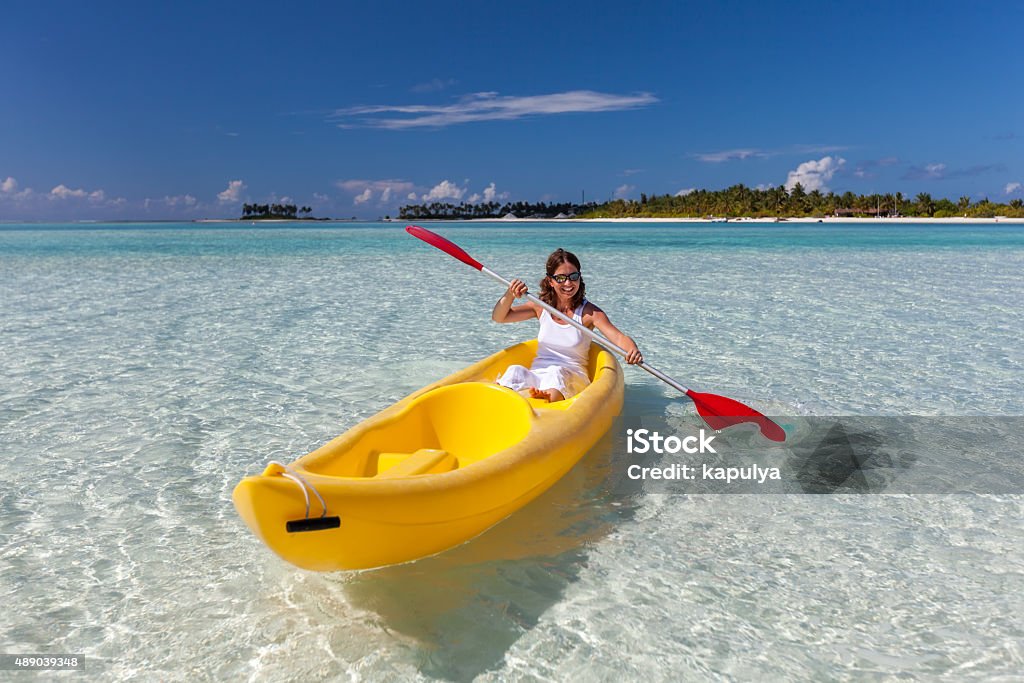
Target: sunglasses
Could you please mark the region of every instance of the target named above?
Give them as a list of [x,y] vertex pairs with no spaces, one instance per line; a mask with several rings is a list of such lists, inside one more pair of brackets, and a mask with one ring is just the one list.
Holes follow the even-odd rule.
[[568,274],[564,274],[550,275],[551,279],[553,279],[556,283],[563,284],[568,280],[569,281],[575,282],[581,279],[581,272],[573,272]]

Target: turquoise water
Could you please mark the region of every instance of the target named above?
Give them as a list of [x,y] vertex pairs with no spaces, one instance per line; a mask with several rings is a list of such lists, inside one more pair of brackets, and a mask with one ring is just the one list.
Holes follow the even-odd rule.
[[[0,308],[4,369],[0,392],[0,443],[8,468],[0,483],[0,592],[10,607],[0,619],[0,652],[85,653],[94,677],[111,680],[142,674],[163,679],[427,679],[644,678],[1013,677],[1023,668],[1024,552],[1021,496],[727,496],[620,495],[611,484],[627,461],[623,432],[615,429],[556,488],[479,539],[433,559],[372,572],[319,575],[281,563],[247,532],[230,505],[231,488],[271,460],[293,460],[418,387],[533,333],[530,324],[497,326],[488,317],[499,291],[489,280],[404,233],[402,225],[226,226],[157,225],[0,226]],[[737,398],[777,415],[1022,415],[1024,226],[665,225],[430,224],[498,272],[536,282],[547,254],[558,245],[580,254],[590,296],[638,341],[651,363],[687,384]],[[688,408],[652,377],[629,370],[625,418],[684,415]]]
[[[739,224],[591,223],[573,226],[567,233],[579,236],[589,250],[638,250],[667,248],[680,250],[741,249],[925,249],[1019,249],[1024,248],[1024,227],[1017,225],[898,224],[882,226],[858,224]],[[381,248],[382,242],[392,240],[401,224],[332,224],[328,227],[291,224],[287,227],[226,224],[215,227],[198,227],[194,224],[27,224],[0,224],[5,254],[137,253],[184,254],[272,254],[282,256],[307,253],[334,254]],[[523,240],[560,240],[567,232],[564,224],[540,223],[474,222],[470,224],[437,224],[469,244],[495,243],[501,249],[519,250]],[[400,253],[419,251],[417,245],[406,241],[394,244]]]

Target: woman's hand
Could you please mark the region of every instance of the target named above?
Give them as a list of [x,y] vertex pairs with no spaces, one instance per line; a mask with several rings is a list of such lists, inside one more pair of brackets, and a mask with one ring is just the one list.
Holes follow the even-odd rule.
[[521,279],[513,279],[507,290],[497,302],[492,312],[492,320],[499,323],[508,323],[524,321],[536,317],[537,313],[534,305],[528,302],[518,306],[513,306],[515,299],[525,296],[528,290],[526,285]]
[[511,282],[506,294],[511,296],[513,300],[524,297],[528,290],[527,286],[521,279],[513,279]]
[[643,361],[643,357],[636,344],[632,339],[627,337],[627,343],[622,347],[627,353],[625,359],[628,364],[638,364]]

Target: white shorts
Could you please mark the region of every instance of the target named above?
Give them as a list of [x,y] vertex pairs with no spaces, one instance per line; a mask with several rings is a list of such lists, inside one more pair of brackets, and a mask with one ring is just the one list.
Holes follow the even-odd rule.
[[589,376],[579,369],[556,365],[538,368],[527,368],[521,365],[510,365],[496,383],[519,392],[527,392],[530,387],[540,390],[556,389],[567,399],[577,394],[590,384]]

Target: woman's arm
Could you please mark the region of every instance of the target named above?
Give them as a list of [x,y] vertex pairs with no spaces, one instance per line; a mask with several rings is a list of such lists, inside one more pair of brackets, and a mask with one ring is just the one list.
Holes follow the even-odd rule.
[[606,314],[599,308],[594,305],[591,317],[592,323],[604,336],[627,352],[626,359],[627,363],[632,364],[642,363],[643,357],[634,340],[620,331],[610,320]]
[[517,306],[512,305],[515,300],[525,295],[528,287],[520,279],[513,279],[505,294],[496,303],[492,312],[492,320],[499,323],[508,323],[524,321],[537,316],[536,310],[533,304],[529,302],[523,305]]

